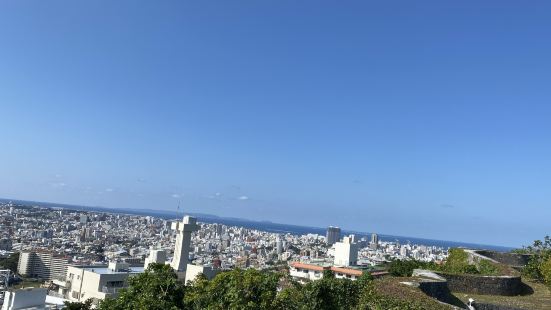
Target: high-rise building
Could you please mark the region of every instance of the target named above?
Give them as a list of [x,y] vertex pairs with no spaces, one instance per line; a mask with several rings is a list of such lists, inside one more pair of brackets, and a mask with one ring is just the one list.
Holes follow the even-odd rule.
[[335,242],[335,250],[334,265],[339,266],[350,266],[357,265],[358,247],[356,243],[353,243],[351,237],[344,237],[342,242]]
[[51,252],[24,251],[20,253],[18,264],[18,273],[24,276],[43,279],[46,280],[50,280],[57,277],[65,277],[68,264],[70,260],[68,257],[56,255]]
[[374,250],[376,250],[378,247],[378,235],[374,233],[371,236],[370,248]]
[[279,254],[277,255],[282,254],[283,250],[283,243],[280,236],[278,234],[276,242],[276,253]]
[[340,240],[340,237],[341,229],[338,227],[329,226],[327,229],[326,239],[327,245],[331,246],[332,245]]
[[177,232],[177,239],[176,237],[174,256],[171,265],[174,270],[178,272],[185,272],[189,261],[189,254],[191,242],[191,237],[193,232],[199,230],[199,226],[197,224],[197,218],[189,216],[184,216],[183,221],[175,223],[175,229]]
[[404,245],[402,247],[401,245],[400,251],[400,255],[403,257],[407,257],[409,256],[409,252],[408,248]]

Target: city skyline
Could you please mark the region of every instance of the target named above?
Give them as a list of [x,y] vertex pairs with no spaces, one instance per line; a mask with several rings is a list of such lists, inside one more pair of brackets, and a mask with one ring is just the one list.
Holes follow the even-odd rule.
[[548,3],[538,2],[531,6],[502,1],[447,3],[432,1],[417,5],[403,1],[399,5],[353,2],[348,6],[314,2],[261,2],[203,4],[172,1],[138,6],[129,1],[82,3],[27,3],[17,1],[0,3],[0,112],[0,142],[0,198],[118,208],[182,210],[282,223],[322,227],[333,225],[351,230],[380,232],[396,235],[518,247],[549,233],[551,172],[550,109],[549,70]]

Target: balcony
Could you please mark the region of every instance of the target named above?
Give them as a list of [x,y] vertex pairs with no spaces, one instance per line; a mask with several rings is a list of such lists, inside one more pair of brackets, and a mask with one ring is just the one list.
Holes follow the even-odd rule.
[[71,280],[63,277],[54,277],[52,280],[52,282],[56,285],[66,288],[70,287],[71,283]]

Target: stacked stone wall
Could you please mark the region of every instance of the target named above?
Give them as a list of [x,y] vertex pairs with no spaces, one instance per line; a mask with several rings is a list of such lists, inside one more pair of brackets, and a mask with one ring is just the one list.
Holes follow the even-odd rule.
[[451,291],[474,294],[492,295],[511,296],[515,296],[521,294],[523,288],[520,276],[491,276],[469,275],[455,274],[437,273],[447,280],[448,287]]
[[527,265],[532,255],[528,254],[504,253],[499,252],[482,250],[476,251],[476,253],[489,258],[503,264],[516,267],[523,266]]

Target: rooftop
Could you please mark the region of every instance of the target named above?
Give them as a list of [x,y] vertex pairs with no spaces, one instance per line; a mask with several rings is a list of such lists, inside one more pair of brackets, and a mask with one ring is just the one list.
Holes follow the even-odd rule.
[[121,274],[128,273],[135,274],[142,273],[145,271],[144,267],[130,267],[128,270],[124,271],[114,271],[105,266],[101,266],[99,267],[77,267],[79,268],[99,274]]

